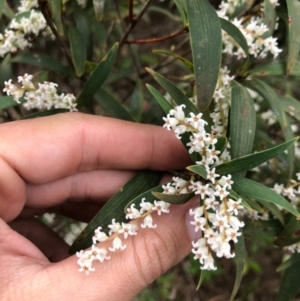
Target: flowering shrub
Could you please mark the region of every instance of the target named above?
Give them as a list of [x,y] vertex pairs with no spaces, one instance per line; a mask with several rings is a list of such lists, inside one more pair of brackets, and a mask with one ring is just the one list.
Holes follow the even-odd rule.
[[[31,118],[70,111],[79,111],[110,116],[131,121],[159,124],[173,132],[182,141],[193,163],[183,171],[175,171],[172,181],[158,186],[162,174],[151,171],[141,171],[113,196],[81,233],[71,247],[70,252],[78,254],[79,270],[88,274],[96,269],[95,259],[101,262],[109,260],[113,253],[126,248],[125,239],[131,235],[144,235],[139,229],[160,227],[153,223],[152,214],[170,213],[170,204],[181,205],[196,196],[199,205],[190,210],[191,222],[200,239],[191,242],[191,252],[200,266],[200,286],[208,270],[216,270],[221,257],[236,259],[236,280],[230,300],[234,299],[242,280],[242,273],[247,261],[247,244],[253,233],[269,237],[269,242],[281,248],[284,261],[278,269],[283,272],[277,300],[293,300],[299,289],[299,284],[292,279],[298,271],[300,259],[299,214],[300,194],[299,127],[300,113],[298,79],[300,72],[299,53],[300,3],[294,0],[279,1],[275,0],[254,1],[238,0],[210,1],[206,0],[134,1],[35,1],[24,0],[20,2],[5,2],[0,8],[2,14],[0,40],[0,77],[3,84],[0,105],[2,121],[18,118]],[[154,25],[157,15],[167,21],[170,26]],[[179,28],[173,32],[169,28]]]

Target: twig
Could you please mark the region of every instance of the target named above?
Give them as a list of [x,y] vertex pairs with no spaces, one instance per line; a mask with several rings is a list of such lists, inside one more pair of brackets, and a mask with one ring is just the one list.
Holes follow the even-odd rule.
[[48,2],[42,1],[40,0],[38,1],[39,7],[47,23],[55,37],[59,45],[62,52],[70,65],[71,66],[73,65],[72,60],[68,52],[65,47],[65,46],[58,33],[48,12],[47,8]]
[[119,45],[120,43],[119,49],[125,44],[128,37],[133,29],[142,17],[147,10],[148,8],[151,4],[153,0],[147,0],[147,1],[143,7],[138,15],[134,18],[132,20],[126,31],[121,39]]
[[130,23],[132,23],[134,18],[133,17],[133,0],[129,0],[129,19]]
[[155,38],[142,39],[134,40],[126,40],[125,43],[130,44],[140,44],[153,43],[158,42],[165,41],[172,38],[176,37],[183,34],[187,33],[188,29],[186,28],[184,28],[180,30],[169,35],[164,36]]

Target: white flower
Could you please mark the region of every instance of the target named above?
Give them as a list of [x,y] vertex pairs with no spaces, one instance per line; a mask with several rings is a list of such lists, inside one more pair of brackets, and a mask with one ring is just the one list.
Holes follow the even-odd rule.
[[127,219],[131,219],[131,220],[140,218],[141,216],[141,214],[139,210],[135,208],[135,204],[131,204],[130,208],[127,208],[126,220]]
[[113,246],[109,248],[110,251],[115,252],[117,250],[124,250],[126,247],[125,243],[123,246],[122,241],[119,236],[116,236],[113,240],[112,244]]
[[110,229],[109,234],[110,236],[114,234],[114,233],[118,233],[118,231],[122,228],[120,223],[119,222],[115,222],[115,219],[113,219],[111,224],[108,226],[111,230]]
[[159,201],[155,200],[154,203],[154,207],[151,209],[154,211],[156,210],[158,215],[161,215],[161,213],[169,213],[169,209],[170,205],[169,203],[163,201]]
[[195,226],[195,232],[197,232],[201,229],[203,231],[205,230],[205,226],[207,222],[206,218],[204,217],[194,217],[194,221],[191,221],[190,224]]
[[94,235],[92,239],[93,240],[93,244],[96,244],[98,242],[102,242],[107,240],[108,238],[108,237],[105,232],[101,231],[102,229],[103,228],[99,227],[94,231]]
[[125,239],[127,239],[128,235],[136,235],[137,233],[138,227],[136,223],[122,223],[122,227],[118,232],[118,233],[123,234]]
[[243,206],[239,204],[241,204],[241,199],[240,199],[237,201],[231,200],[233,199],[228,199],[227,206],[228,204],[228,207],[227,212],[232,213],[234,213],[236,215],[238,214],[238,210],[241,209],[243,209]]
[[157,225],[155,224],[153,224],[153,220],[151,214],[147,214],[145,218],[143,219],[143,223],[141,225],[142,228],[147,228],[145,227],[152,228],[156,228]]
[[146,198],[142,198],[140,205],[140,213],[142,214],[144,213],[152,210],[152,208],[154,205],[149,202],[145,202]]
[[211,254],[212,253],[208,253],[207,257],[204,260],[204,265],[201,267],[199,267],[203,270],[214,270],[218,269],[214,266],[214,260]]

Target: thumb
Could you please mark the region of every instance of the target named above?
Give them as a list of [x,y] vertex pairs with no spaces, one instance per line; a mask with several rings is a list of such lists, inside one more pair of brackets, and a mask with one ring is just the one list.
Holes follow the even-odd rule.
[[65,284],[64,287],[54,288],[53,291],[64,290],[69,299],[80,300],[104,300],[108,301],[123,300],[121,301],[130,300],[158,277],[182,260],[191,251],[191,244],[186,225],[186,215],[192,203],[188,203],[180,206],[171,206],[169,214],[153,217],[154,221],[158,226],[154,229],[139,229],[138,235],[132,236],[125,241],[127,248],[123,251],[118,251],[115,253],[110,253],[111,257],[110,260],[100,263],[97,262],[94,266],[96,270],[89,275],[78,272],[77,258],[73,256],[56,265],[52,266],[52,273],[61,275],[56,282],[59,286],[62,278]]

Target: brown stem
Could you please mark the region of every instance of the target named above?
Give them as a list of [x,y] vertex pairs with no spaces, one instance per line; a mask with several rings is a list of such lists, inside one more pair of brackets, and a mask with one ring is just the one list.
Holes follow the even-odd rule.
[[130,23],[132,23],[134,19],[133,14],[133,0],[129,0],[129,19]]
[[144,39],[134,40],[128,40],[124,43],[131,44],[141,44],[152,43],[164,41],[175,37],[184,34],[188,32],[187,28],[184,28],[180,30],[169,35],[164,36],[155,38]]
[[120,43],[119,49],[125,44],[128,37],[133,29],[142,17],[147,10],[148,8],[151,4],[153,0],[147,0],[145,4],[138,15],[134,18],[132,20],[126,31],[121,39],[119,45]]
[[49,14],[47,4],[48,6],[48,2],[47,2],[40,0],[38,2],[40,10],[44,17],[47,23],[55,37],[59,45],[62,52],[70,65],[71,66],[73,65],[72,60],[66,48],[57,31]]

